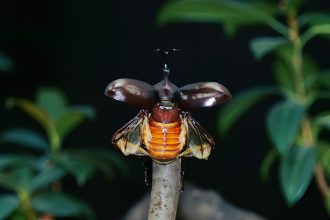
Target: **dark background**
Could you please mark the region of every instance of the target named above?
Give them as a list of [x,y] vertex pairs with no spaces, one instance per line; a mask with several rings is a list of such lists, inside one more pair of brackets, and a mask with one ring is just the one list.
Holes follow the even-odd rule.
[[[2,104],[7,96],[16,96],[32,99],[36,90],[41,86],[55,86],[64,90],[73,104],[91,104],[97,109],[97,117],[94,121],[86,123],[73,133],[63,145],[67,146],[108,147],[115,151],[110,142],[111,135],[136,114],[139,110],[112,100],[103,95],[104,88],[109,82],[118,78],[135,78],[153,84],[162,79],[161,60],[151,52],[157,48],[179,48],[183,51],[172,60],[170,80],[179,86],[200,81],[216,81],[226,86],[233,93],[255,86],[272,84],[271,75],[271,55],[260,61],[255,61],[248,47],[248,40],[255,36],[275,34],[267,29],[257,28],[242,30],[232,38],[225,37],[219,25],[213,24],[172,24],[158,29],[155,25],[155,18],[164,1],[152,1],[145,3],[140,1],[78,0],[61,0],[53,1],[31,0],[2,0],[0,7],[0,50],[8,54],[15,62],[14,72],[0,74],[0,100]],[[216,118],[221,107],[196,111],[191,114],[216,138],[216,149],[208,162],[191,159],[187,161],[185,179],[205,188],[217,190],[225,199],[238,206],[258,213],[270,219],[326,219],[327,217],[322,198],[316,188],[314,182],[304,197],[292,208],[287,207],[279,190],[276,165],[272,171],[272,176],[269,182],[261,182],[259,175],[259,166],[270,145],[264,129],[264,117],[273,99],[259,104],[240,120],[226,139],[221,138],[217,130]],[[143,169],[138,158],[128,157],[126,160],[131,172],[129,179],[118,175],[110,182],[98,175],[83,188],[78,188],[70,178],[66,178],[64,188],[88,201],[96,211],[99,219],[119,219],[131,205],[150,189],[144,185]],[[0,131],[17,125],[28,124],[37,125],[20,113],[5,111],[1,103],[0,112]],[[325,41],[317,40],[308,45],[307,50],[317,57],[321,67],[328,67],[330,45]],[[329,9],[329,1],[310,1],[304,9]]]

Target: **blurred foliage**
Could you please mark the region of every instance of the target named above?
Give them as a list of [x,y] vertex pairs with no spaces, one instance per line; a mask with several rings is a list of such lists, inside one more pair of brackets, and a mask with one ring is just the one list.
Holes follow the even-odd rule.
[[179,0],[168,3],[161,9],[157,21],[158,25],[164,25],[171,22],[209,22],[221,24],[224,29],[224,33],[233,36],[238,29],[258,26],[263,27],[268,27],[274,31],[274,36],[259,36],[251,40],[250,49],[258,60],[269,54],[273,53],[273,72],[276,83],[273,87],[258,87],[245,90],[233,96],[233,100],[219,113],[219,130],[222,135],[226,135],[231,128],[243,114],[263,99],[272,95],[277,95],[281,100],[273,104],[268,112],[266,120],[266,128],[273,147],[266,156],[261,166],[261,176],[266,179],[269,175],[269,170],[275,160],[279,158],[279,178],[282,192],[288,204],[293,205],[303,197],[314,176],[321,193],[324,197],[326,207],[330,211],[330,191],[327,181],[330,175],[330,139],[322,134],[323,130],[330,130],[330,110],[319,108],[318,114],[312,114],[310,110],[318,100],[330,100],[330,71],[319,69],[317,63],[305,52],[305,47],[315,36],[330,40],[330,11],[318,11],[298,13],[305,2],[304,0],[282,0],[275,4],[271,1],[206,0]]
[[6,102],[7,109],[18,108],[36,121],[43,129],[46,135],[34,130],[23,128],[13,128],[1,133],[0,138],[2,145],[19,146],[24,149],[23,154],[18,147],[9,152],[2,151],[0,155],[0,187],[6,191],[6,194],[0,194],[0,219],[22,219],[35,220],[43,215],[47,215],[59,217],[77,217],[87,219],[96,219],[92,210],[86,203],[63,192],[61,183],[61,179],[67,175],[73,175],[78,185],[82,186],[98,171],[102,172],[106,177],[113,178],[116,169],[123,174],[127,174],[127,168],[122,160],[110,151],[95,146],[87,148],[63,149],[63,143],[66,137],[85,120],[94,118],[95,114],[94,109],[90,106],[72,106],[68,105],[66,97],[63,92],[55,88],[41,88],[37,93],[35,102],[21,98],[8,98]]
[[15,66],[13,61],[8,55],[1,51],[0,52],[0,73],[9,73],[13,71]]

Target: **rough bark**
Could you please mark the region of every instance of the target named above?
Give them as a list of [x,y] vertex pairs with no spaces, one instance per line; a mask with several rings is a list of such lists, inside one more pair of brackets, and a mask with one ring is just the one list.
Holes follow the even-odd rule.
[[153,162],[152,181],[152,188],[151,192],[149,209],[148,220],[175,220],[177,211],[179,196],[181,189],[181,159],[178,159],[168,164],[163,165]]

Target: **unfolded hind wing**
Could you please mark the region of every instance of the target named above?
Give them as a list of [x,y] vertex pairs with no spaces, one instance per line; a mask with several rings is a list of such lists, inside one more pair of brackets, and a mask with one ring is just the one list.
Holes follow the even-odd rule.
[[121,128],[113,135],[112,139],[112,143],[120,149],[124,155],[132,155],[130,154],[141,156],[149,156],[148,152],[143,148],[142,133],[141,128],[142,130],[142,123],[146,116],[147,118],[147,114],[146,110],[141,110],[134,118]]
[[214,141],[212,137],[198,122],[193,119],[189,113],[185,113],[183,117],[183,122],[185,125],[187,130],[187,134],[186,149],[178,156],[189,157],[195,157],[199,159],[208,159],[209,156],[211,151],[214,147],[215,145]]

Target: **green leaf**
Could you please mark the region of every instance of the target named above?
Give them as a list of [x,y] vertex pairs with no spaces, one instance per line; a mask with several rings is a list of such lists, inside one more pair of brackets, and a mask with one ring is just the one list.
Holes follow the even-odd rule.
[[314,147],[305,147],[295,146],[289,154],[285,156],[281,162],[280,167],[280,179],[282,190],[286,199],[289,204],[295,204],[305,193],[311,182],[313,175],[314,166],[316,162],[316,155]]
[[324,113],[323,113],[316,117],[313,121],[315,123],[328,130],[329,132],[330,130],[330,112],[326,112]]
[[37,95],[37,102],[40,107],[50,116],[55,123],[56,129],[59,135],[62,139],[83,121],[88,118],[93,118],[95,115],[94,109],[89,106],[74,106],[68,107],[66,98],[62,91],[56,88],[43,88],[38,90]]
[[32,198],[32,205],[34,209],[40,212],[47,213],[51,214],[58,217],[80,217],[88,219],[95,219],[93,211],[84,203],[66,194],[58,192],[45,192],[37,195]]
[[65,174],[65,171],[57,167],[52,167],[47,167],[40,173],[35,177],[32,179],[29,185],[29,191],[32,192],[33,192],[42,188],[50,185],[50,184],[55,182],[62,178]]
[[323,75],[320,71],[315,61],[308,56],[305,55],[303,58],[303,73],[305,85],[305,88],[307,96],[308,96],[313,93],[314,93],[318,90],[319,84],[318,86],[317,80],[321,74],[322,75]]
[[288,44],[284,44],[275,48],[276,59],[274,59],[273,68],[274,77],[277,84],[279,85],[286,90],[290,92],[295,92],[295,89],[293,75],[292,59],[293,55],[293,50],[292,45]]
[[93,120],[91,119],[95,119],[96,113],[94,107],[89,105],[73,105],[75,106],[70,106],[70,111],[78,111],[84,114],[86,117],[87,118]]
[[28,189],[31,179],[32,181],[33,176],[33,172],[30,168],[26,167],[22,167],[24,168],[18,168],[10,172],[10,180],[15,182],[20,188],[24,189]]
[[326,141],[319,140],[317,144],[318,154],[318,161],[320,161],[323,168],[328,178],[330,175],[330,143]]
[[[277,48],[276,49],[276,53],[279,59],[275,59],[273,65],[273,70],[274,76],[276,83],[285,89],[292,92],[295,92],[294,79],[293,79],[292,56],[292,51],[291,47],[287,46],[281,46]],[[310,82],[307,81],[312,81],[318,74],[319,76],[319,70],[316,64],[312,59],[305,55],[303,58],[303,68],[304,76],[306,79],[306,89],[309,93],[312,89],[312,86],[309,86]]]
[[8,98],[6,102],[6,106],[10,108],[16,106],[23,110],[26,113],[37,121],[45,130],[47,134],[50,141],[51,147],[52,150],[55,151],[59,149],[61,140],[55,128],[55,126],[53,122],[48,116],[41,108],[30,101],[28,100],[16,98]]
[[285,44],[283,45],[282,45],[276,48],[275,52],[279,59],[283,60],[287,65],[293,65],[291,64],[292,62],[293,52],[293,48],[291,44]]
[[320,71],[316,62],[310,57],[306,55],[304,55],[303,58],[303,71],[305,79],[307,77],[318,75],[319,75]]
[[93,118],[94,116],[94,112],[92,108],[87,106],[83,108],[79,108],[73,107],[68,110],[60,116],[56,122],[56,128],[59,134],[62,139],[68,134],[82,122],[87,119],[89,118]]
[[32,178],[33,174],[33,172],[31,168],[25,167],[21,167],[19,168],[11,169],[10,171],[4,172],[0,172],[0,185],[3,187],[17,192],[23,190],[27,190],[29,184]]
[[11,168],[29,166],[33,165],[33,162],[37,159],[35,156],[16,154],[0,154],[0,170],[2,169]]
[[60,153],[56,155],[53,155],[52,158],[53,162],[74,176],[77,182],[80,186],[84,185],[88,179],[92,176],[95,171],[94,167],[78,158],[71,155],[67,153]]
[[0,195],[0,220],[4,220],[9,218],[8,217],[18,208],[19,203],[19,199],[14,195],[6,195],[2,194],[4,195]]
[[294,89],[294,84],[292,75],[290,71],[291,71],[291,67],[287,65],[287,63],[282,60],[276,59],[275,58],[273,65],[273,71],[275,80],[278,85],[285,89],[289,91],[294,92],[295,88]]
[[277,151],[273,148],[271,148],[265,157],[261,164],[260,169],[260,175],[263,180],[266,181],[269,179],[269,172],[273,163],[274,163],[277,157],[279,156]]
[[38,132],[26,129],[17,129],[19,128],[15,129],[8,130],[1,134],[0,139],[2,141],[20,145],[33,149],[45,151],[47,150],[48,146],[47,140],[40,134]]
[[45,87],[38,90],[36,96],[36,102],[41,109],[47,113],[52,120],[56,121],[61,115],[65,113],[66,109],[67,101],[66,97],[62,91],[56,88]]
[[[278,59],[275,61],[281,61],[285,67],[285,73],[288,74],[292,75],[293,73],[292,63],[293,51],[292,45],[288,44],[284,44],[275,48],[275,52],[277,56]],[[317,65],[315,61],[310,57],[306,55],[303,55],[303,67],[304,77],[319,73],[319,70]]]
[[310,13],[306,13],[300,16],[299,18],[299,22],[302,26],[303,25],[307,24],[311,26],[316,25],[326,24],[330,24],[330,17],[329,12],[314,12]]
[[13,213],[10,219],[11,220],[26,220],[26,216],[21,212],[23,211],[17,211]]
[[329,100],[330,98],[330,92],[320,91],[316,91],[314,92],[310,92],[312,93],[308,94],[306,101],[307,105],[310,106],[316,101],[320,99],[322,99]]
[[264,98],[270,95],[278,95],[282,93],[278,88],[274,87],[257,87],[251,89],[245,90],[238,94],[233,96],[233,98],[231,102],[224,106],[223,110],[220,113],[218,119],[218,125],[219,131],[224,137],[234,124],[243,114],[257,103],[261,101]]
[[272,107],[268,114],[267,119],[267,130],[271,140],[281,155],[284,156],[288,153],[298,133],[300,125],[305,113],[305,109],[303,105],[287,100],[279,103]]
[[250,43],[250,48],[253,53],[255,58],[258,60],[260,59],[267,54],[271,52],[278,47],[287,43],[289,42],[284,38],[282,37],[260,37],[253,39]]
[[52,127],[52,123],[45,112],[39,107],[32,102],[28,100],[24,99],[16,98],[8,98],[6,102],[6,106],[9,108],[15,107],[16,106],[18,107],[30,116],[40,123],[41,126],[45,128],[45,130],[49,129],[49,127]]
[[197,22],[205,22],[222,23],[232,31],[234,29],[241,26],[254,25],[267,24],[279,32],[286,32],[286,29],[276,21],[273,17],[278,11],[276,6],[268,2],[249,2],[230,0],[183,0],[179,1],[173,1],[165,5],[161,10],[157,18],[157,25],[163,25],[172,22],[180,22],[184,21]]
[[319,35],[323,36],[323,35],[330,39],[330,23],[328,24],[322,24],[311,26],[306,32],[301,35],[301,39],[302,45],[304,45],[308,43],[312,38]]
[[308,30],[314,33],[314,35],[326,34],[330,34],[330,23],[326,24],[322,24],[313,26]]
[[[104,161],[106,161],[112,166],[116,167],[121,174],[125,177],[128,178],[130,174],[129,168],[127,164],[123,158],[119,154],[108,150],[103,150],[99,149],[95,151],[96,155],[94,156],[97,158],[103,158]],[[103,173],[106,174],[105,169],[104,171],[100,165],[100,169],[103,170]]]
[[14,63],[10,57],[4,53],[0,51],[0,71],[3,72],[10,72],[14,70]]
[[298,8],[306,1],[304,0],[286,0],[288,1],[284,1],[288,4],[288,10],[298,10]]
[[326,71],[322,71],[318,74],[309,75],[305,80],[306,88],[306,89],[310,91],[318,89],[329,89],[330,87],[330,70],[324,70]]
[[8,173],[6,173],[0,172],[0,186],[3,188],[11,190],[17,192],[21,189],[20,188],[19,184],[17,184],[15,180],[12,179]]
[[84,114],[80,112],[76,111],[69,111],[71,112],[67,112],[60,117],[56,122],[56,127],[60,136],[62,139],[68,134],[77,126],[86,118]]
[[116,167],[120,173],[126,177],[130,176],[129,175],[129,172],[128,167],[124,160],[119,155],[114,153],[111,151],[105,149],[99,148],[85,148],[87,149],[72,150],[67,153],[69,153],[74,157],[75,157],[84,162],[89,164],[95,168],[96,169],[101,171],[106,177],[111,178],[113,177],[114,173],[113,167]]

